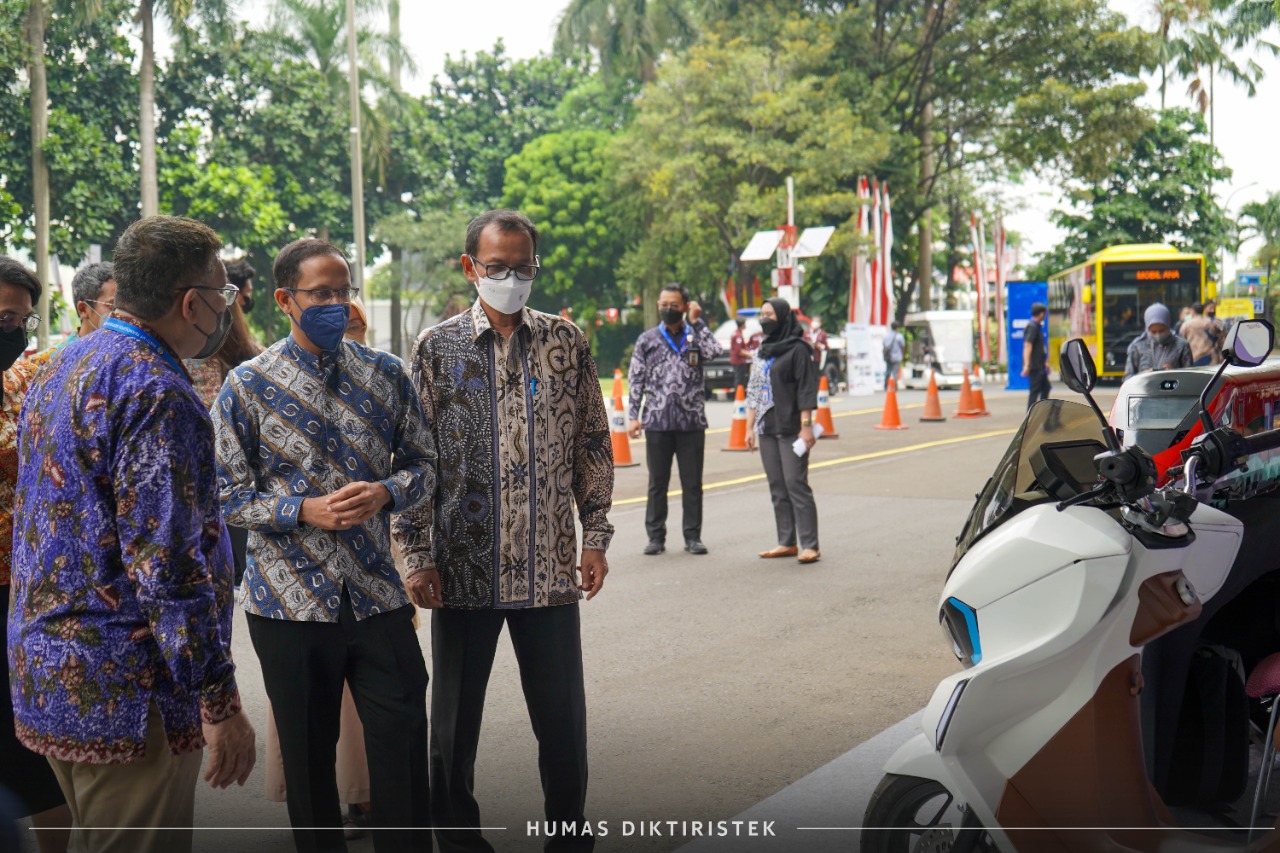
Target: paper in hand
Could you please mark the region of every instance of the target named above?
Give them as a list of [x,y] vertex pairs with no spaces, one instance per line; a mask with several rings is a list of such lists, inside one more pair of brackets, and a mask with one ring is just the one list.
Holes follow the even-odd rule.
[[[802,457],[807,453],[808,449],[804,440],[802,437],[798,437],[793,444],[793,450],[797,457]],[[820,438],[825,431],[820,423],[813,423],[812,430],[815,441]]]

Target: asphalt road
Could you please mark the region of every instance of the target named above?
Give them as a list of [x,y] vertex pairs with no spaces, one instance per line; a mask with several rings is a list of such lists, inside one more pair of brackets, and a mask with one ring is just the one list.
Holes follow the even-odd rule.
[[[758,455],[722,451],[733,405],[710,402],[703,539],[712,553],[698,557],[679,551],[679,498],[673,496],[668,553],[643,557],[645,465],[618,470],[608,582],[600,595],[582,608],[591,765],[588,818],[609,828],[597,850],[673,850],[690,840],[682,834],[640,835],[648,821],[720,821],[747,810],[915,713],[926,702],[938,680],[957,666],[937,624],[936,603],[958,532],[973,501],[1022,418],[1026,394],[987,389],[990,417],[921,424],[922,392],[899,395],[905,431],[877,431],[884,397],[839,397],[832,402],[839,439],[819,441],[810,474],[819,509],[823,559],[813,566],[755,556],[775,544],[772,513]],[[542,848],[527,828],[542,817],[536,752],[509,643],[503,639],[490,683],[475,781],[487,837],[500,852]],[[198,791],[196,850],[212,852],[292,850],[284,805],[263,800],[261,768],[243,788]],[[234,643],[244,704],[261,736],[266,708],[259,670],[240,617]],[[957,394],[943,393],[943,412],[955,410]],[[632,455],[643,464],[644,443],[632,442]],[[428,627],[418,633],[430,665]],[[351,850],[373,850],[368,839],[351,843]]]

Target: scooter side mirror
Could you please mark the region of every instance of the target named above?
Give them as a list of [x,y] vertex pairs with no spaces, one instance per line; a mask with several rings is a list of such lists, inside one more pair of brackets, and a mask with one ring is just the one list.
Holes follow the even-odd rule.
[[1270,352],[1274,343],[1274,329],[1268,320],[1242,320],[1233,325],[1229,331],[1223,344],[1223,357],[1226,362],[1236,366],[1255,366],[1261,364]]
[[1059,370],[1065,384],[1074,392],[1087,394],[1095,387],[1097,380],[1096,365],[1083,339],[1075,338],[1066,342],[1060,352]]

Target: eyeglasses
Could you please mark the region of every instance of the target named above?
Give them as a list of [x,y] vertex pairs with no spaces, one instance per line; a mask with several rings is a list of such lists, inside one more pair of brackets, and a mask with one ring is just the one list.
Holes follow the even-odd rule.
[[234,285],[229,284],[223,287],[216,287],[190,286],[176,289],[182,291],[194,289],[198,290],[215,291],[221,293],[228,307],[235,303],[239,293],[239,288]]
[[105,316],[113,312],[115,308],[115,302],[107,302],[96,300],[84,300],[88,304],[102,306],[106,306],[106,312],[94,311],[101,316]]
[[289,289],[290,292],[296,294],[300,293],[307,294],[311,301],[317,304],[349,303],[360,294],[360,289],[353,287],[336,289],[321,288],[311,289]]
[[540,270],[540,264],[524,265],[513,268],[505,265],[497,264],[486,264],[479,261],[474,256],[470,256],[473,263],[484,269],[484,277],[497,281],[505,281],[513,271],[519,281],[532,281],[537,275]]
[[0,316],[0,330],[11,332],[21,328],[25,330],[28,334],[36,331],[39,327],[41,320],[40,316],[35,312],[22,316],[12,313],[5,313]]

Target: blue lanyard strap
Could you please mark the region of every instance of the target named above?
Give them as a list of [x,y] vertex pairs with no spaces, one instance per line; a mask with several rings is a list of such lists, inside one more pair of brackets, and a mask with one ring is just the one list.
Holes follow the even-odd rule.
[[102,328],[119,333],[149,346],[180,374],[189,378],[189,374],[181,364],[166,347],[145,331],[133,325],[113,317],[108,319],[103,323]]
[[677,355],[680,355],[688,338],[689,328],[687,324],[682,325],[682,332],[679,347],[674,341],[667,331],[665,325],[659,325],[659,329],[668,344]]

